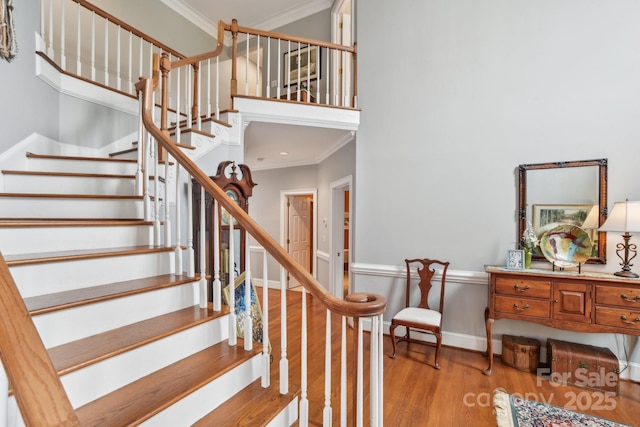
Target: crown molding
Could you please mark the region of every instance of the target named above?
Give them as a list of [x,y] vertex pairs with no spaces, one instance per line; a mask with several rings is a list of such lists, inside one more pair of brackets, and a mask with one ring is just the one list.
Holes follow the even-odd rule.
[[215,38],[217,37],[217,22],[214,23],[205,17],[190,6],[180,0],[159,0],[164,4],[191,22],[211,36]]

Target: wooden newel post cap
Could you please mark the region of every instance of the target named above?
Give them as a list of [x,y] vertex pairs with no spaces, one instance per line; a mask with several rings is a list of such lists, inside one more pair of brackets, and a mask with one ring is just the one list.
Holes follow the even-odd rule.
[[355,293],[347,295],[346,300],[346,301],[350,302],[359,303],[365,303],[370,301],[369,295],[365,293]]

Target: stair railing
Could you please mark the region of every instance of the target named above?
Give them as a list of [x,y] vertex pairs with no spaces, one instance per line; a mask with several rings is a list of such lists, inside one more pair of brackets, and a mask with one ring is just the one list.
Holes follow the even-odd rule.
[[9,391],[7,385],[11,387],[26,426],[56,427],[61,426],[80,426],[79,421],[39,334],[13,279],[4,258],[0,252],[0,356],[4,369],[0,369],[0,382],[4,388],[0,393],[3,397],[0,403],[0,412],[5,418],[0,420],[0,424],[5,425],[6,421]]
[[[332,393],[331,376],[331,312],[342,316],[342,362],[340,412],[346,423],[347,412],[352,414],[353,425],[364,425],[363,407],[364,401],[364,371],[363,320],[371,321],[371,335],[369,381],[370,389],[369,425],[382,426],[382,317],[386,304],[386,299],[378,295],[361,293],[349,295],[345,301],[333,296],[304,269],[266,232],[195,164],[168,136],[166,132],[153,121],[153,93],[158,82],[142,77],[136,86],[141,104],[141,118],[145,130],[153,141],[157,144],[207,192],[223,209],[281,265],[282,339],[280,366],[280,393],[288,393],[289,376],[287,355],[286,300],[286,273],[290,275],[304,287],[302,294],[303,302],[308,292],[327,308],[327,330],[325,378],[325,406],[323,410],[326,425],[330,425],[333,410],[330,397]],[[302,304],[301,367],[300,426],[308,426],[307,370],[306,372],[307,348],[306,303]],[[349,386],[352,390],[353,402],[347,403],[347,383],[346,362],[349,355],[346,346],[346,321],[349,317],[354,319],[355,330],[354,351],[351,355],[356,371]],[[232,316],[230,320],[230,345],[235,344],[235,320]],[[233,247],[230,247],[229,282],[233,284]],[[206,304],[206,281],[201,283],[201,305]],[[230,312],[235,313],[233,304],[234,298],[230,298]],[[264,278],[263,287],[266,287],[267,272],[263,272]],[[263,386],[269,386],[263,373]],[[232,238],[234,233],[230,233],[230,246],[234,244]],[[250,307],[250,302],[246,301],[246,306]]]

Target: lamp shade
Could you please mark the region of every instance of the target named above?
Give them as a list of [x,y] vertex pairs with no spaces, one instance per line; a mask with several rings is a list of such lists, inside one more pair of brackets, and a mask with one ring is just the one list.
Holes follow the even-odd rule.
[[597,229],[599,225],[599,205],[595,203],[591,208],[586,218],[580,227],[586,230],[593,229]]
[[626,201],[622,202],[616,202],[603,225],[599,229],[600,231],[611,232],[623,232],[636,233],[640,232],[640,201]]

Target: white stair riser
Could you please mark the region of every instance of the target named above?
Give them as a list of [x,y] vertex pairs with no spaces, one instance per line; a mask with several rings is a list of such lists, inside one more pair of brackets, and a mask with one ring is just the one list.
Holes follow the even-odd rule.
[[257,355],[251,359],[185,397],[171,406],[140,425],[146,427],[185,426],[191,425],[244,388],[260,376],[261,355]]
[[88,218],[140,219],[143,218],[143,201],[138,199],[110,199],[88,198],[52,198],[30,197],[0,197],[1,210],[0,215],[5,218]]
[[297,398],[293,398],[287,407],[282,410],[274,419],[269,422],[266,427],[291,427],[298,418],[298,405],[299,403]]
[[4,174],[4,191],[8,193],[64,194],[135,195],[135,179],[128,177],[124,178],[116,177],[88,177],[48,175],[26,175]]
[[0,227],[0,249],[4,255],[21,254],[32,254],[58,251],[79,250],[147,245],[152,245],[152,225],[140,225],[138,226],[63,226],[41,227]]
[[133,162],[94,161],[74,160],[39,158],[29,158],[27,161],[27,169],[31,171],[56,172],[85,173],[120,174],[131,175],[135,175],[137,168],[137,164]]
[[10,271],[23,298],[82,288],[158,275],[174,273],[175,267],[174,252],[159,252],[154,253],[106,257],[91,259],[55,262],[16,266],[10,267]]
[[73,406],[78,407],[153,372],[169,365],[217,343],[228,337],[228,315],[181,332],[105,360],[69,374],[62,377],[62,381]]
[[198,291],[197,283],[190,283],[132,295],[122,298],[95,303],[44,314],[32,317],[46,347],[52,347],[133,323],[166,313],[192,306],[198,303],[197,297]]

